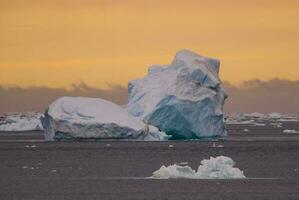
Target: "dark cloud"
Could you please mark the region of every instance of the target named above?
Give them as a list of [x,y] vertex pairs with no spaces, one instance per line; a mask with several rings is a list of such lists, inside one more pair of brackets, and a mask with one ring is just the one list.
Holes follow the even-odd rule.
[[269,81],[253,80],[248,81],[244,82],[241,86],[237,87],[233,85],[232,86],[229,82],[225,82],[225,87],[229,95],[228,99],[225,106],[225,110],[227,113],[240,112],[254,112],[269,113],[274,111],[284,113],[299,113],[299,81],[292,81],[286,80],[274,79]]
[[121,105],[126,104],[127,100],[127,89],[123,86],[112,84],[108,84],[110,88],[108,89],[100,89],[91,87],[86,85],[85,83],[81,82],[80,84],[72,85],[72,90],[67,90],[59,88],[37,87],[22,88],[17,86],[10,87],[6,87],[0,86],[0,113],[12,112],[37,111],[42,111],[53,101],[59,97],[64,96],[75,96],[94,97],[98,97],[113,101],[114,102]]
[[[225,111],[228,113],[241,112],[258,112],[267,113],[275,111],[283,113],[299,113],[299,81],[292,81],[286,80],[274,79],[269,81],[252,80],[244,82],[241,86],[234,86],[228,82],[224,82],[227,91],[229,96],[225,106]],[[38,87],[22,88],[17,86],[11,87],[6,87],[0,86],[0,113],[12,112],[16,111],[20,112],[27,111],[42,111],[53,101],[59,97],[64,96],[75,96],[98,97],[113,101],[118,104],[122,105],[127,103],[127,88],[119,85],[111,84],[109,85],[110,89],[100,89],[88,86],[82,82],[79,84],[73,85],[71,90],[67,90],[58,88]]]

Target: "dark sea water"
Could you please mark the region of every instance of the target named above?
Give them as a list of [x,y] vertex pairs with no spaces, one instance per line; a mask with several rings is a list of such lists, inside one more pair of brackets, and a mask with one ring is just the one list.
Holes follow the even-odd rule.
[[[299,122],[285,122],[281,128],[276,128],[268,125],[260,127],[249,125],[228,125],[229,137],[223,140],[213,141],[179,141],[157,142],[126,142],[106,141],[94,142],[90,141],[74,142],[44,142],[42,132],[10,133],[0,133],[0,200],[13,199],[29,200],[68,199],[72,200],[103,199],[119,200],[124,199],[148,200],[173,199],[177,200],[214,199],[242,200],[251,199],[272,199],[299,199],[299,134],[291,134],[281,133],[285,129],[292,129],[299,130]],[[236,162],[236,166],[243,171],[247,179],[233,180],[192,180],[188,179],[168,180],[157,180],[146,178],[163,165],[168,165],[182,162],[186,162],[196,170],[202,159],[221,155],[230,157]],[[249,128],[249,133],[243,130]]]

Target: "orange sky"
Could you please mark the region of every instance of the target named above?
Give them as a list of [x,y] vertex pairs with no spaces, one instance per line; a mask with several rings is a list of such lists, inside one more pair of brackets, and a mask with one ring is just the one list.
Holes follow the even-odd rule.
[[144,75],[149,65],[170,63],[176,51],[184,48],[192,50],[200,54],[221,59],[222,63],[221,73],[222,79],[237,84],[242,81],[257,78],[265,80],[273,78],[281,78],[294,80],[299,79],[299,0],[206,0],[58,0],[0,0],[0,85],[67,87],[74,83],[82,81],[91,86],[106,88],[106,83],[118,83],[124,85],[130,80]]

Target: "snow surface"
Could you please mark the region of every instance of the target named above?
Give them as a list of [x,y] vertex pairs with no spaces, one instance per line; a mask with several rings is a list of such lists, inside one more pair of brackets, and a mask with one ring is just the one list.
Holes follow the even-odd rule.
[[131,81],[128,86],[129,100],[127,107],[128,112],[134,116],[141,118],[145,122],[149,123],[177,139],[184,138],[190,139],[195,138],[217,136],[226,136],[226,131],[223,116],[223,105],[227,96],[218,75],[220,64],[219,60],[201,56],[187,50],[182,50],[177,53],[172,63],[164,66],[158,65],[150,67],[148,71],[148,75],[142,79]]
[[175,164],[167,167],[163,165],[160,169],[152,173],[152,178],[161,179],[183,179],[181,178],[190,179],[235,179],[246,178],[241,170],[237,168],[234,168],[235,162],[231,158],[223,156],[219,156],[217,157],[210,157],[210,159],[206,159],[201,161],[201,165],[199,166],[197,171],[193,170],[190,166],[183,166]]
[[21,114],[23,113],[9,113],[3,116],[3,120],[1,120],[0,125],[0,131],[28,131],[41,130],[43,129],[42,126],[40,119],[40,117],[43,115],[40,113],[28,112],[28,113]]
[[126,111],[119,106],[111,102],[98,98],[74,97],[62,97],[53,102],[46,111],[45,116],[42,120],[43,127],[44,127],[46,140],[82,138],[111,139],[145,140],[165,140],[169,138],[165,133],[161,132],[156,128],[152,126],[144,124],[142,121],[129,115]]

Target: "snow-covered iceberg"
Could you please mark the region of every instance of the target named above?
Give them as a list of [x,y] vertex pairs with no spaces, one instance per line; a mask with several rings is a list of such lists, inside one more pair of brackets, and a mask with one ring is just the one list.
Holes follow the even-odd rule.
[[45,113],[45,115],[42,119],[42,124],[44,128],[46,140],[65,139],[83,138],[104,139],[142,140],[165,140],[169,137],[165,133],[161,132],[156,128],[152,126],[144,124],[142,121],[129,115],[126,111],[119,106],[111,102],[97,98],[73,97],[62,97],[53,102],[48,108]]
[[223,105],[227,96],[220,79],[218,75],[220,66],[220,61],[216,59],[204,57],[187,50],[182,50],[177,53],[172,63],[166,66],[158,65],[149,68],[148,74],[145,78],[132,81],[128,84],[129,101],[127,108],[128,112],[134,116],[140,118],[145,122],[150,124],[156,127],[177,139],[184,139],[219,136],[225,136],[226,132],[223,114]]
[[201,161],[201,165],[199,166],[197,171],[193,170],[190,166],[171,165],[167,167],[163,166],[158,170],[153,173],[151,178],[162,179],[178,179],[182,178],[189,179],[235,179],[246,178],[243,172],[239,168],[234,168],[235,162],[231,158],[223,156],[216,157],[210,157],[210,159],[206,159]]
[[43,129],[42,126],[40,119],[40,117],[43,115],[40,113],[32,112],[29,112],[25,113],[9,113],[1,117],[0,124],[0,131],[30,131],[41,130]]

